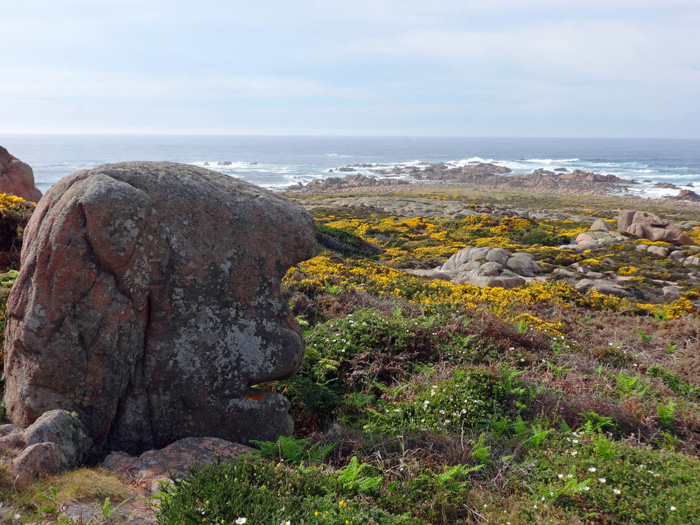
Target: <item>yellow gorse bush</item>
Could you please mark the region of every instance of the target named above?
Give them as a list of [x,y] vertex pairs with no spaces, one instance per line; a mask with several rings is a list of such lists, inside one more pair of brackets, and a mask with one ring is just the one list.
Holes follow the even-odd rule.
[[0,209],[5,208],[21,203],[27,202],[23,198],[13,195],[6,194],[4,193],[0,193]]

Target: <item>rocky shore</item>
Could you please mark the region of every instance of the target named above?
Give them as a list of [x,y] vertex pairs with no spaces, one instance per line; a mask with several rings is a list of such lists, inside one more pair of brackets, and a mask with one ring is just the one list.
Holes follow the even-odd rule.
[[[434,163],[421,168],[413,166],[375,167],[367,164],[345,166],[336,170],[341,173],[353,173],[342,177],[333,177],[312,181],[305,186],[299,184],[289,187],[289,191],[301,191],[305,193],[324,193],[353,192],[358,189],[376,191],[392,190],[406,192],[405,185],[421,186],[421,182],[432,185],[436,183],[463,184],[476,188],[495,190],[528,190],[554,192],[570,195],[627,194],[630,187],[640,184],[637,180],[624,179],[611,174],[600,174],[578,170],[569,171],[563,167],[552,170],[538,169],[528,174],[513,174],[509,168],[489,163],[477,163],[456,167],[441,163]],[[700,196],[691,190],[678,188],[672,185],[664,186],[656,185],[668,189],[678,189],[679,193],[674,199],[695,202],[700,201]],[[378,176],[371,176],[356,173],[360,168]]]

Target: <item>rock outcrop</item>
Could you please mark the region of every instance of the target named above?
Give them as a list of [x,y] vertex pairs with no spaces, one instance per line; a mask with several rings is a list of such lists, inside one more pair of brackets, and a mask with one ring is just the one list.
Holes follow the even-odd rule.
[[681,189],[678,194],[673,198],[678,200],[682,200],[694,202],[700,202],[700,195],[692,190],[685,189]]
[[511,253],[505,249],[490,247],[467,247],[454,254],[442,265],[432,270],[408,270],[410,274],[427,277],[448,280],[457,284],[471,284],[482,287],[496,287],[511,288],[525,284],[528,278],[533,278],[543,272],[531,254],[523,252]]
[[30,202],[38,202],[42,195],[41,191],[36,188],[33,170],[29,165],[16,158],[8,152],[9,151],[0,145],[0,193],[4,193],[18,196]]
[[668,242],[677,245],[690,245],[694,244],[691,238],[676,226],[669,221],[663,219],[657,215],[640,211],[624,210],[620,212],[618,219],[618,231],[653,241],[659,241]]
[[309,214],[286,199],[236,179],[206,169],[171,163],[130,162],[103,166],[74,173],[53,186],[42,199],[26,229],[21,271],[8,301],[5,359],[7,414],[17,427],[27,427],[48,410],[63,409],[77,414],[93,446],[93,456],[117,449],[134,455],[188,437],[212,436],[241,443],[253,439],[272,440],[293,429],[286,398],[251,386],[292,375],[301,364],[303,339],[280,291],[280,280],[290,266],[313,255],[315,248],[313,221]]
[[[292,186],[288,189],[303,189],[303,191],[312,193],[317,192],[337,192],[352,188],[399,185],[404,185],[409,184],[409,181],[401,179],[393,179],[372,177],[359,174],[345,176],[344,178],[332,177],[325,179],[318,179],[310,181],[306,186]],[[342,171],[341,167],[338,171]]]

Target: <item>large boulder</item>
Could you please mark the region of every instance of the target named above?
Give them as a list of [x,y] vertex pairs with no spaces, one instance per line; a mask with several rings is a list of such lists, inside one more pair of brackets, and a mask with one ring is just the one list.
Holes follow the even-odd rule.
[[280,280],[290,266],[313,255],[315,248],[313,221],[309,214],[284,198],[238,180],[206,169],[171,163],[128,162],[76,172],[53,186],[40,202],[26,229],[21,271],[8,302],[5,359],[7,413],[14,424],[25,428],[50,409],[63,409],[77,414],[93,444],[92,455],[117,449],[134,455],[184,438],[211,436],[238,442],[254,439],[273,440],[292,429],[287,398],[252,386],[292,375],[299,368],[303,354],[303,338],[280,291]]
[[16,158],[8,152],[9,151],[0,145],[0,193],[4,193],[18,196],[30,202],[38,202],[42,195],[41,191],[36,188],[33,170],[29,165]]
[[626,233],[653,241],[660,241],[672,243],[676,245],[690,245],[694,244],[691,238],[677,227],[668,221],[654,214],[641,211],[624,210],[620,212],[618,219],[618,229],[619,233]]

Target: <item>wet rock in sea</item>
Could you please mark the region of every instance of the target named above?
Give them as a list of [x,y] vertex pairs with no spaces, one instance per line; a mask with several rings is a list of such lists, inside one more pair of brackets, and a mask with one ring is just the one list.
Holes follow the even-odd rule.
[[682,200],[694,202],[700,202],[700,195],[695,192],[691,190],[685,189],[681,189],[678,194],[673,198],[678,200]]
[[92,455],[117,449],[134,454],[192,436],[212,436],[243,443],[251,439],[273,440],[292,429],[288,401],[281,395],[251,388],[255,384],[291,376],[300,365],[303,353],[303,338],[280,291],[280,280],[290,266],[312,256],[315,249],[313,221],[309,214],[286,199],[236,179],[200,168],[172,163],[131,162],[102,166],[72,174],[53,186],[42,199],[26,229],[21,271],[8,302],[5,359],[7,413],[15,426],[28,427],[44,413],[57,408],[76,413],[93,446]]

